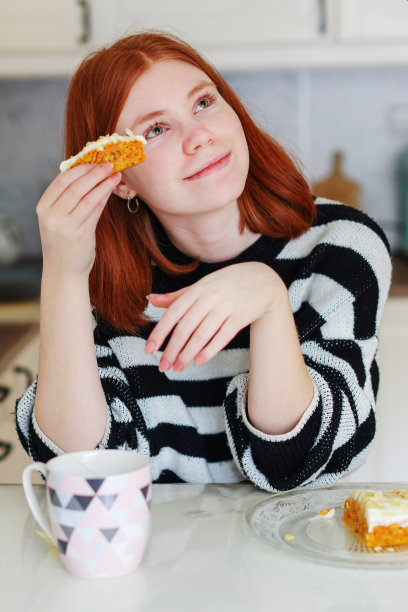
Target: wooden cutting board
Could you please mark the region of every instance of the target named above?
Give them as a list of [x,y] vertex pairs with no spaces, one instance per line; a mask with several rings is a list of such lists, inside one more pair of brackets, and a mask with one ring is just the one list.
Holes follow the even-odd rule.
[[361,209],[361,188],[359,184],[346,176],[343,172],[343,153],[339,151],[335,151],[333,155],[331,175],[321,181],[313,183],[312,188],[313,195],[324,197],[344,203],[358,209]]

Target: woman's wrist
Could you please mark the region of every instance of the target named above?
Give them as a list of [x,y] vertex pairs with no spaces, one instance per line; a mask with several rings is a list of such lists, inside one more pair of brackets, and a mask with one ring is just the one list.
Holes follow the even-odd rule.
[[41,321],[42,325],[49,325],[49,318],[51,315],[53,320],[60,320],[60,325],[64,320],[66,325],[67,318],[78,323],[85,318],[89,326],[90,309],[89,276],[85,275],[61,273],[50,267],[44,265],[41,283],[41,296],[40,303]]
[[282,434],[292,430],[296,425],[311,402],[314,388],[305,365],[286,287],[280,277],[274,273],[275,278],[273,298],[271,304],[261,317],[251,324],[250,333],[250,372],[248,396],[248,414],[251,424],[257,429],[267,434]]
[[266,308],[262,316],[258,320],[265,318],[270,319],[271,316],[279,317],[279,315],[282,311],[285,312],[290,308],[290,303],[287,288],[280,276],[271,268],[265,265],[267,269],[267,276],[264,282],[270,292],[270,296],[268,302],[269,304]]
[[56,287],[69,287],[76,288],[89,286],[89,274],[87,271],[83,272],[74,272],[62,269],[58,266],[43,260],[42,277],[42,286],[45,284],[49,284]]

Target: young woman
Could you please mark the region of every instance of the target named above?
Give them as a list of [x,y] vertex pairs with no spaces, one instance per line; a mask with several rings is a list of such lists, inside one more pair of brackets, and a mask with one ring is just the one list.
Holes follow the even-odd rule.
[[151,456],[154,482],[235,482],[247,479],[265,490],[286,490],[303,484],[330,484],[362,463],[375,433],[374,408],[379,379],[376,360],[378,329],[390,282],[390,260],[386,238],[373,220],[349,207],[312,197],[305,179],[282,148],[255,124],[222,76],[184,42],[163,33],[143,33],[123,39],[85,59],[71,81],[66,112],[66,156],[76,154],[87,142],[114,131],[124,135],[126,127],[146,137],[146,162],[115,175],[111,166],[79,166],[59,175],[46,190],[37,207],[43,250],[43,272],[41,302],[41,343],[38,379],[17,403],[17,426],[21,440],[33,459],[43,461],[64,452],[101,447],[132,449]]

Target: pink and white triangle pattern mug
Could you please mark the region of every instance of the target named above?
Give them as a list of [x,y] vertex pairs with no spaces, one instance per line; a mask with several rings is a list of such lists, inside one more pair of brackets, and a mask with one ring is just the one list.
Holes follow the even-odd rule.
[[[97,578],[112,577],[127,574],[136,569],[140,563],[147,544],[150,524],[150,505],[152,490],[150,458],[132,451],[111,449],[68,453],[52,459],[46,463],[36,462],[26,467],[23,473],[23,486],[29,506],[40,526],[57,547],[63,564],[71,575],[83,578]],[[42,510],[33,489],[30,473],[35,470],[41,472],[45,480],[48,517]]]

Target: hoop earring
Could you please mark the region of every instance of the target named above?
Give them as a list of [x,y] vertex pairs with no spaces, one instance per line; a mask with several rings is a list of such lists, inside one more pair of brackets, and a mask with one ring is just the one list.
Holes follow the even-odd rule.
[[126,196],[127,198],[127,207],[130,213],[135,214],[133,213],[137,213],[140,207],[140,204],[137,197],[136,196],[134,197],[135,203],[135,208],[133,209],[131,208],[130,203],[132,199],[131,197],[130,199],[130,192],[128,191]]

